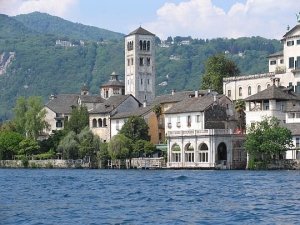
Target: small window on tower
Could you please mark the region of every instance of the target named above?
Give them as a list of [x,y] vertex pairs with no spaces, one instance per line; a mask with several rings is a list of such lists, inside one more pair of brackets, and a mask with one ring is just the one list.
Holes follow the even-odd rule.
[[143,66],[144,64],[142,56],[140,59],[140,66]]
[[147,58],[147,64],[149,67],[150,63],[150,58]]

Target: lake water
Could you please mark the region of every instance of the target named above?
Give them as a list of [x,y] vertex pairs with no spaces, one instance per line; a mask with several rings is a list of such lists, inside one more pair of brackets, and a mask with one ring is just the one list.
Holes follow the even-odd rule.
[[300,171],[202,171],[180,170],[62,170],[48,169],[0,169],[0,224],[111,224],[261,224],[300,224]]

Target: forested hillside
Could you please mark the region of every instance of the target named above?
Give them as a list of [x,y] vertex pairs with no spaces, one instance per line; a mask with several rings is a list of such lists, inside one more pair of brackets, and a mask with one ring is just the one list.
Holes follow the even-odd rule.
[[[5,120],[11,118],[16,96],[22,96],[41,95],[45,104],[51,94],[70,93],[79,93],[83,84],[88,85],[93,94],[99,94],[99,86],[108,80],[113,71],[120,75],[120,79],[124,79],[124,39],[115,37],[120,34],[110,31],[101,40],[93,37],[93,35],[84,36],[88,28],[80,24],[75,24],[46,14],[47,20],[44,14],[37,13],[13,17],[0,15],[0,80],[1,84],[0,101],[0,119]],[[177,91],[198,89],[200,85],[200,79],[204,71],[204,63],[208,57],[219,52],[226,52],[226,56],[236,62],[243,74],[263,73],[268,71],[268,63],[267,56],[283,48],[278,40],[270,40],[259,37],[232,39],[219,38],[210,40],[174,37],[174,41],[170,36],[170,43],[166,43],[168,47],[156,46],[156,87],[157,95],[168,93],[173,89]],[[56,40],[68,41],[73,44],[70,48],[56,45]],[[70,23],[75,33],[70,32],[62,33],[69,26],[61,25],[65,28],[60,29],[60,24]],[[55,28],[48,29],[42,28],[47,24],[56,24]],[[181,40],[189,40],[189,44],[182,44]],[[32,22],[31,17],[35,17]],[[80,43],[81,39],[85,43]]]

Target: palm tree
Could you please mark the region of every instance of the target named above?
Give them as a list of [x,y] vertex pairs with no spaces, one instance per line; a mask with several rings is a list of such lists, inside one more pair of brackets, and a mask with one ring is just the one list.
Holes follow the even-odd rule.
[[238,115],[238,119],[239,129],[242,131],[244,129],[245,119],[244,115],[244,111],[246,108],[245,102],[241,99],[238,99],[235,103],[235,109],[237,112],[239,116]]

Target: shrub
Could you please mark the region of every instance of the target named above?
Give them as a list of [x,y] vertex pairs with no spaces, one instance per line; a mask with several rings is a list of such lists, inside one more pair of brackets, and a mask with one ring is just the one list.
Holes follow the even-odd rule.
[[31,162],[30,165],[31,168],[37,168],[37,164],[35,162]]
[[45,165],[46,168],[53,168],[53,166],[51,162],[47,162]]
[[23,156],[21,160],[22,163],[25,168],[27,168],[29,164],[29,161],[27,157],[25,156]]

